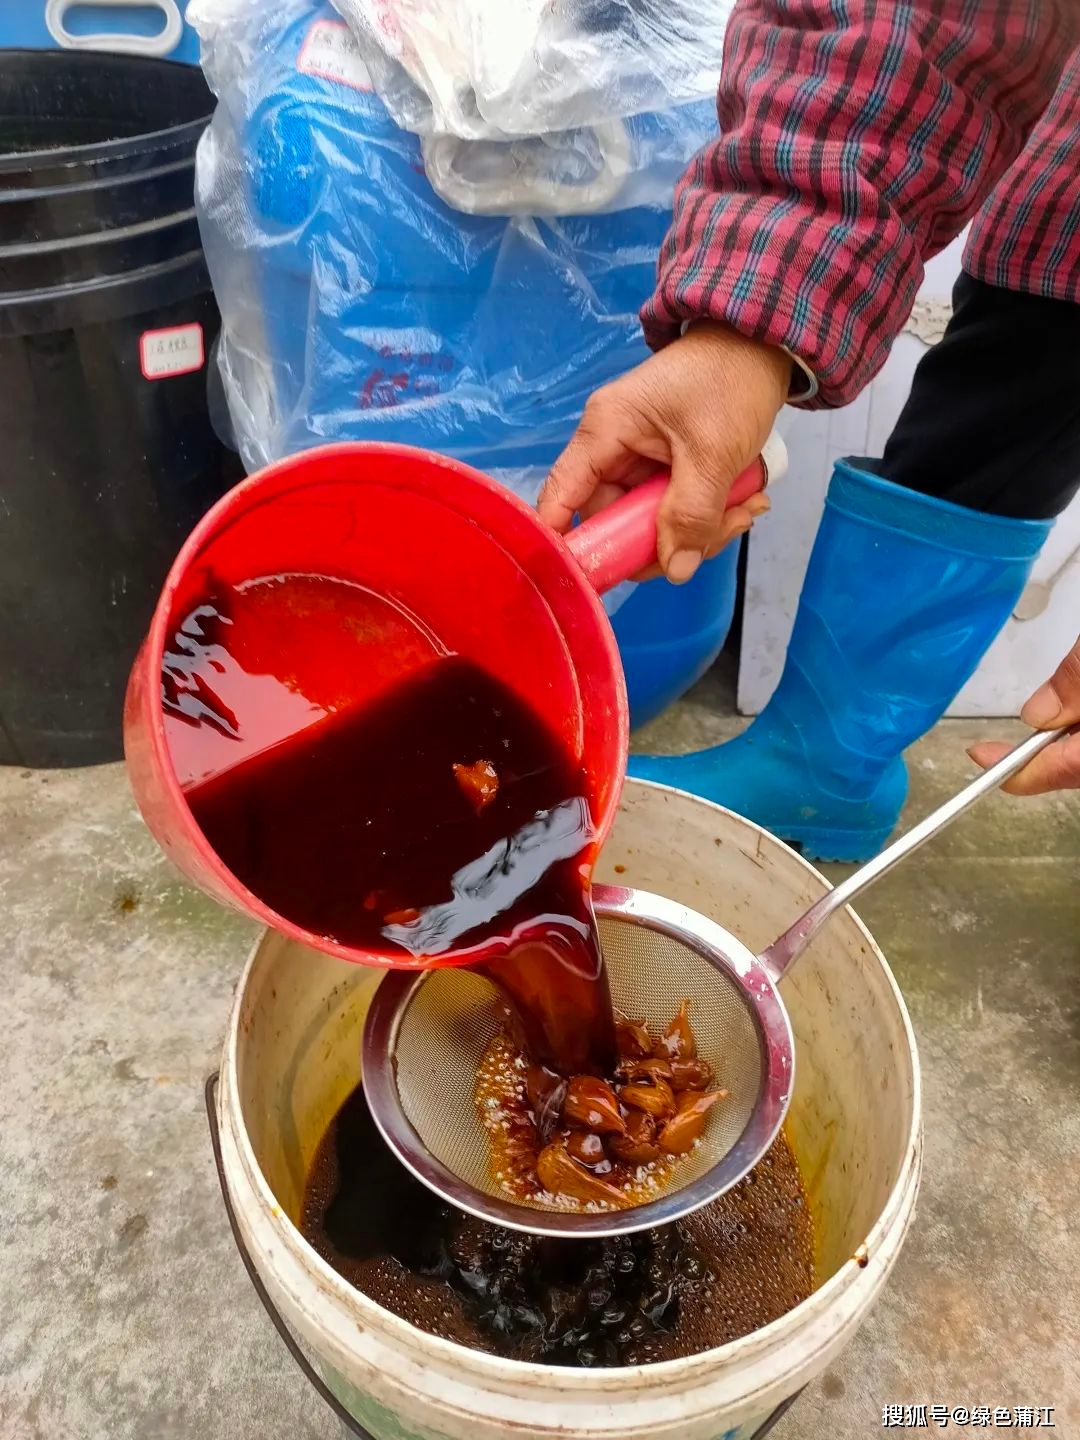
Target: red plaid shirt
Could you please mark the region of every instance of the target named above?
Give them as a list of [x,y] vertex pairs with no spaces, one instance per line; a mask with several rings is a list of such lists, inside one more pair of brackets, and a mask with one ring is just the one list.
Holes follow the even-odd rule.
[[786,347],[814,373],[821,389],[816,404],[839,405],[851,400],[879,370],[913,306],[925,262],[975,220],[963,259],[966,271],[991,285],[1080,303],[1080,0],[738,0],[727,30],[718,108],[722,136],[698,156],[676,191],[674,222],[660,256],[657,292],[642,311],[647,337],[656,346],[675,337],[686,321],[711,315],[749,336]]

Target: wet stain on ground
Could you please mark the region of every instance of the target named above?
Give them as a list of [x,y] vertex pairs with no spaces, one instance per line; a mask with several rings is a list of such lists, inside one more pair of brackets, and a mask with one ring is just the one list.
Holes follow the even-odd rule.
[[118,1242],[121,1248],[128,1248],[145,1234],[149,1227],[149,1223],[145,1214],[137,1213],[128,1218],[120,1228],[118,1232]]
[[112,910],[119,915],[129,915],[136,911],[140,902],[139,891],[133,886],[122,886],[116,893],[112,902]]

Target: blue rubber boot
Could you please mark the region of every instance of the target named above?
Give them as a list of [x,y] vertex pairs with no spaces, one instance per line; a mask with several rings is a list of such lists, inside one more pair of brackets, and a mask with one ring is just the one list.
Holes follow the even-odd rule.
[[694,793],[744,815],[818,860],[864,861],[881,850],[895,826],[907,792],[907,774],[902,752],[934,724],[969,677],[1008,618],[1053,523],[993,517],[904,489],[843,461],[836,466],[803,588],[782,679],[768,705],[743,735],[725,745],[680,757],[632,757],[629,774]]

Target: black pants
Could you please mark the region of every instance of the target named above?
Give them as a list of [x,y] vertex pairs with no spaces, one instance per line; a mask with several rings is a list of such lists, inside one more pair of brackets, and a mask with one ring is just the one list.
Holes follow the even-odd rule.
[[1080,487],[1080,305],[1016,293],[984,284],[964,274],[955,284],[953,314],[942,341],[927,352],[915,372],[911,393],[880,459],[867,467],[898,485],[979,511],[1018,519],[1048,519],[1062,513]]

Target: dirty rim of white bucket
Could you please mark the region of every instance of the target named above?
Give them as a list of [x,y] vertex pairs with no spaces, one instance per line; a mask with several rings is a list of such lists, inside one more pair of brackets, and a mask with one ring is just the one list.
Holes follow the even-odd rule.
[[[497,1391],[516,1396],[556,1384],[566,1403],[632,1395],[636,1414],[646,1421],[650,1402],[664,1403],[709,1379],[708,1407],[774,1403],[786,1376],[809,1365],[813,1358],[838,1351],[847,1340],[830,1343],[838,1316],[855,1325],[871,1307],[899,1253],[913,1215],[921,1168],[921,1083],[915,1038],[904,1001],[886,960],[862,921],[849,912],[870,956],[878,963],[902,1025],[910,1058],[911,1118],[903,1161],[879,1215],[849,1259],[805,1300],[777,1320],[734,1342],[690,1357],[637,1367],[574,1369],[505,1359],[422,1332],[355,1289],[317,1254],[283,1211],[261,1169],[247,1133],[237,1077],[238,1049],[249,981],[266,945],[289,943],[267,931],[253,946],[235,994],[224,1050],[218,1103],[226,1174],[244,1238],[275,1298],[287,1301],[286,1317],[326,1359],[328,1346],[344,1357],[373,1332],[421,1380],[429,1363],[444,1377],[461,1374],[461,1415],[471,1413],[466,1397],[484,1380]],[[696,797],[681,796],[745,828],[769,846],[779,846],[774,837],[731,812]],[[808,862],[788,850],[788,859],[824,887],[828,882]],[[309,1311],[303,1291],[315,1278],[320,1309],[317,1320]],[[236,1195],[237,1165],[255,1208]],[[651,782],[629,781],[638,792],[667,790]],[[537,1426],[533,1433],[556,1436],[560,1427],[542,1430]],[[596,1435],[614,1438],[618,1431],[598,1429]],[[324,1309],[327,1301],[335,1315],[331,1323]]]

